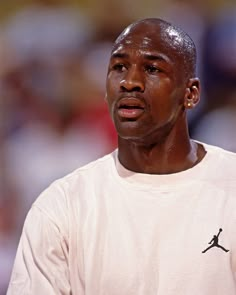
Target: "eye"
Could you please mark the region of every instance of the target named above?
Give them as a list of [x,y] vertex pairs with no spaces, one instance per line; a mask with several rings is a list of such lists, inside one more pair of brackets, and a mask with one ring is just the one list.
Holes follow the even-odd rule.
[[114,65],[113,65],[112,69],[119,72],[122,72],[126,69],[124,64],[119,63]]
[[153,65],[148,65],[148,67],[147,65],[145,69],[148,73],[153,74],[160,72],[160,69]]

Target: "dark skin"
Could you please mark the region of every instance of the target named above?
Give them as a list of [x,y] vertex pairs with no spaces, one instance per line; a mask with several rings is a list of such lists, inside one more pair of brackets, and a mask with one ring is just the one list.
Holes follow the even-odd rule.
[[139,173],[158,174],[167,174],[179,172],[190,168],[200,162],[206,153],[202,145],[191,140],[189,136],[186,114],[186,110],[196,106],[200,98],[200,83],[198,78],[194,77],[192,72],[184,66],[184,54],[181,50],[181,36],[171,28],[163,28],[160,22],[144,20],[128,28],[117,40],[111,55],[107,78],[107,91],[106,98],[118,135],[118,156],[122,165],[128,169]]

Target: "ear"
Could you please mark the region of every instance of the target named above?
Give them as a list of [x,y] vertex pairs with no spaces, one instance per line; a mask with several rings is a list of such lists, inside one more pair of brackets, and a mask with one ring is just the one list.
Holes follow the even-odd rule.
[[186,92],[185,90],[184,103],[185,109],[191,109],[195,107],[198,103],[200,100],[200,80],[197,78],[190,78],[187,84]]

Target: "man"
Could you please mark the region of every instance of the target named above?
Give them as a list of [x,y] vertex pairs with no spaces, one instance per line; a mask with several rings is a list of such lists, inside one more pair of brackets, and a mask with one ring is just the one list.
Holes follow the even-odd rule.
[[[236,155],[218,148],[197,142],[189,138],[186,117],[186,111],[196,106],[199,100],[200,82],[195,76],[196,53],[192,40],[181,30],[164,21],[157,19],[145,19],[131,25],[117,38],[111,55],[107,78],[107,91],[106,98],[118,135],[118,149],[111,154],[104,157],[77,170],[64,178],[53,183],[38,199],[33,205],[27,217],[20,242],[9,288],[8,295],[17,294],[136,295],[156,295],[223,294],[232,295],[236,293],[235,273],[236,269],[236,229],[235,225],[236,193]],[[203,255],[206,244],[220,227],[222,229],[221,246],[230,250],[226,253],[216,246]]]

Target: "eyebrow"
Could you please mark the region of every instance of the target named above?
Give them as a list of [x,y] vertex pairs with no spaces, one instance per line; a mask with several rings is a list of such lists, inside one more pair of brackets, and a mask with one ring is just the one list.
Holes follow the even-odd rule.
[[111,58],[127,58],[129,55],[125,53],[114,52],[113,54],[112,52]]
[[[144,59],[146,59],[152,61],[153,61],[157,60],[167,62],[169,61],[169,58],[168,57],[161,54],[147,54],[147,53],[143,55]],[[112,59],[119,58],[128,58],[129,56],[128,54],[120,52],[114,52],[111,56]]]
[[148,60],[153,61],[157,60],[167,62],[169,61],[169,58],[168,57],[161,54],[144,54],[144,58]]

